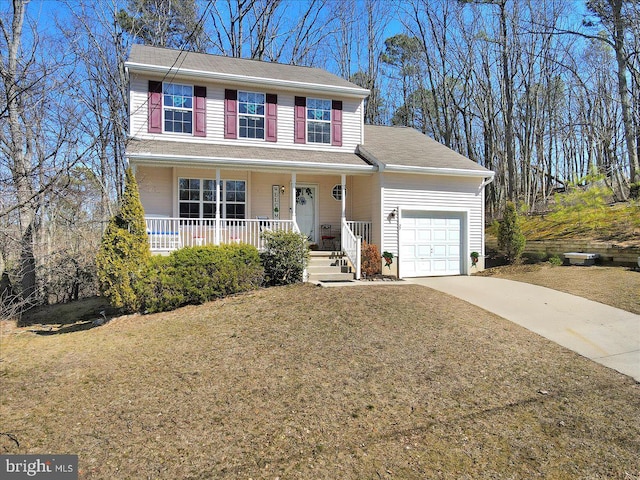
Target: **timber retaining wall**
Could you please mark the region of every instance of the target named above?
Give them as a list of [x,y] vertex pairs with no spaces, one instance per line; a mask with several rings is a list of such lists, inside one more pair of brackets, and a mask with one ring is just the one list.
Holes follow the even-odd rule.
[[[600,255],[599,263],[603,264],[633,266],[637,266],[638,259],[640,256],[640,247],[633,247],[619,246],[612,242],[583,241],[572,239],[565,240],[555,240],[527,241],[525,246],[524,253],[529,255],[544,256],[551,256],[556,255],[564,259],[563,254],[571,252],[596,253]],[[497,251],[497,239],[486,237],[486,246],[488,251]]]

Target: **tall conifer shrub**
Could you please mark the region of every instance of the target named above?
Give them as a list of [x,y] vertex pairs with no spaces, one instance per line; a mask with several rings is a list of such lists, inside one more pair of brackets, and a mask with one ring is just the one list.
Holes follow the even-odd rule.
[[516,207],[513,202],[507,202],[502,220],[499,224],[498,235],[498,244],[499,248],[506,258],[509,263],[514,263],[519,260],[524,250],[526,241],[524,236],[521,231],[520,222]]
[[134,289],[134,285],[139,275],[145,268],[150,257],[150,249],[144,216],[144,210],[140,201],[138,187],[132,169],[128,168],[126,172],[125,183],[125,188],[119,212],[111,218],[103,236],[101,246],[97,256],[97,273],[102,295],[106,297],[113,306],[129,311],[134,311],[138,309],[139,303]]

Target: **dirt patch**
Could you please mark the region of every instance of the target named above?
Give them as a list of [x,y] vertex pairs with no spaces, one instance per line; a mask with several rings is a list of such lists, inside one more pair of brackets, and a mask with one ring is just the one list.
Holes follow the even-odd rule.
[[640,271],[623,267],[609,267],[593,266],[589,267],[575,266],[555,266],[549,263],[541,263],[529,265],[518,265],[495,267],[476,274],[482,276],[494,276],[543,286],[586,298],[635,313],[640,315]]
[[640,404],[640,386],[628,377],[601,366],[502,319],[438,292],[414,285],[329,289],[303,285],[269,289],[163,314],[120,317],[97,329],[44,337],[19,328],[0,338],[2,391],[0,395],[0,431],[14,435],[20,446],[8,439],[0,448],[12,453],[78,453],[82,478],[312,478],[316,479],[409,478],[632,478],[640,472]]

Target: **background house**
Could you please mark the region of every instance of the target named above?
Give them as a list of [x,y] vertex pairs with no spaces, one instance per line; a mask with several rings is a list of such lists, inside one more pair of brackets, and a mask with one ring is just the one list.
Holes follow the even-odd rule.
[[359,273],[359,242],[362,238],[397,256],[390,272],[403,277],[471,273],[470,251],[482,254],[477,268],[483,268],[484,240],[484,187],[493,177],[493,173],[414,130],[402,128],[363,125],[363,103],[369,91],[320,69],[216,56],[138,45],[133,46],[127,66],[130,80],[130,138],[126,155],[136,172],[153,250],[164,251],[186,245],[242,241],[261,247],[260,233],[264,228],[302,231],[319,251],[345,252],[357,277]]

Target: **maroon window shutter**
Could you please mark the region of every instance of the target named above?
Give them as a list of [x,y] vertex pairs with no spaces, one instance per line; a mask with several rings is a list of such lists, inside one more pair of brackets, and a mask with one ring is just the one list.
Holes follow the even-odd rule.
[[194,136],[202,137],[206,137],[206,87],[202,86],[194,86]]
[[294,129],[294,142],[303,144],[306,143],[306,97],[301,97],[295,96]]
[[225,89],[224,126],[224,138],[229,139],[237,139],[237,90]]
[[148,83],[148,133],[162,133],[162,82],[154,81],[150,80]]
[[331,123],[332,139],[332,145],[337,146],[342,146],[342,101],[337,101],[335,99],[332,103]]
[[266,125],[265,132],[265,140],[268,142],[277,142],[277,95],[273,94],[266,94],[266,102],[265,121]]

